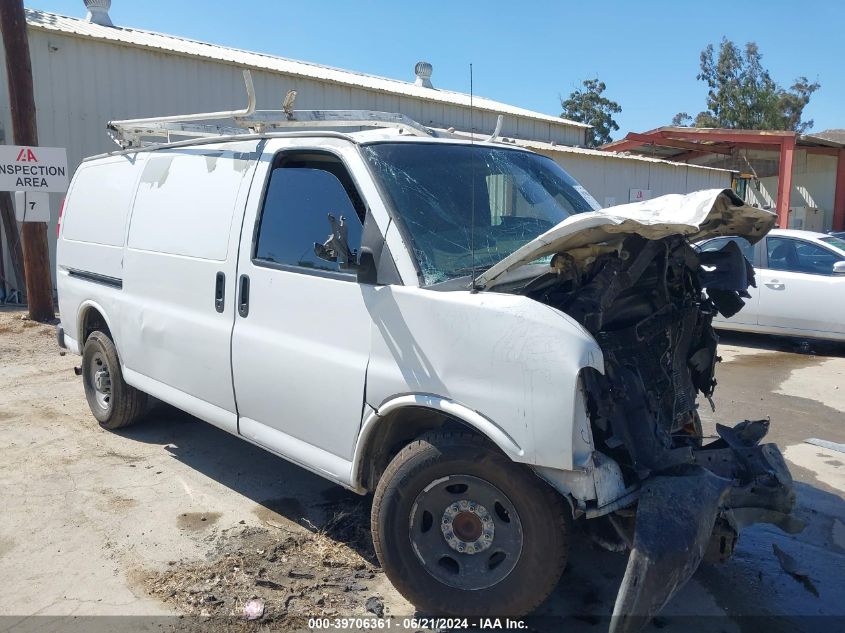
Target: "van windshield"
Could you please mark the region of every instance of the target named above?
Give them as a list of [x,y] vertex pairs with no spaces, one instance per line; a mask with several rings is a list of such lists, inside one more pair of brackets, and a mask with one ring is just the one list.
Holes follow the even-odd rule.
[[364,145],[363,152],[397,215],[406,225],[426,286],[471,274],[474,254],[476,272],[480,273],[573,214],[596,210],[598,206],[589,194],[551,159],[524,151],[480,145],[399,142]]

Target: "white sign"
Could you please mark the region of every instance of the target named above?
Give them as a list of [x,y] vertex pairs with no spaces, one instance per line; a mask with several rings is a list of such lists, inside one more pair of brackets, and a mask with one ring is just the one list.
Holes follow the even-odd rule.
[[68,176],[66,148],[55,148],[6,145],[0,145],[0,191],[20,191],[63,192],[67,190],[69,180]]
[[606,196],[604,199],[604,207],[602,208],[608,208],[616,205],[617,204],[615,196]]
[[639,202],[645,200],[651,199],[651,190],[639,189],[635,189],[633,188],[629,190],[629,202]]
[[49,195],[47,192],[33,192],[17,191],[15,194],[15,204],[16,218],[18,222],[50,222]]

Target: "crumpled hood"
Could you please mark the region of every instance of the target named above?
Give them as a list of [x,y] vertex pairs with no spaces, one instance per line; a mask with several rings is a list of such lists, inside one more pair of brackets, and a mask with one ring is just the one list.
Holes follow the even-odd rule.
[[504,274],[520,266],[551,254],[589,245],[620,240],[631,233],[650,239],[658,239],[672,235],[685,235],[691,242],[724,235],[742,236],[752,243],[759,241],[775,224],[776,215],[766,210],[747,205],[731,189],[710,189],[687,194],[669,194],[646,201],[616,206],[606,211],[596,211],[573,215],[503,259],[477,278],[475,286],[479,288],[489,287]]

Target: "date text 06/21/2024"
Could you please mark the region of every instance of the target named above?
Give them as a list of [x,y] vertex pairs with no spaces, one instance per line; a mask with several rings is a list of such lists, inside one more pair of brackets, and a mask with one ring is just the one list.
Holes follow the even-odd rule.
[[437,618],[415,617],[398,618],[392,617],[350,617],[346,618],[311,618],[308,622],[308,628],[314,630],[337,629],[335,630],[363,629],[384,630],[391,629],[415,631],[422,629],[442,630],[467,629],[472,628],[478,630],[522,630],[527,628],[527,624],[524,620],[508,618],[482,618],[471,622],[465,618]]

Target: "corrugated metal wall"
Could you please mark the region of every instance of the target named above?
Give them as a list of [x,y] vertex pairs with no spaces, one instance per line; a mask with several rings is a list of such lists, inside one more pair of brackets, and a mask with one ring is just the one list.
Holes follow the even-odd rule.
[[[793,183],[790,199],[790,207],[807,206],[824,210],[824,230],[832,228],[837,158],[832,156],[809,154],[805,151],[796,151],[793,166]],[[777,176],[759,179],[759,190],[754,183],[749,184],[746,195],[747,202],[763,207],[774,209],[776,205],[778,182]]]
[[[29,28],[40,145],[67,147],[70,170],[74,170],[83,157],[111,151],[117,148],[104,132],[107,120],[242,108],[246,99],[240,68],[233,65],[163,52],[119,45]],[[287,90],[297,90],[297,109],[368,109],[403,113],[424,124],[444,128],[470,129],[470,109],[313,80],[256,70],[253,74],[259,109],[278,109]],[[559,160],[602,204],[606,196],[614,196],[619,204],[628,200],[628,188],[651,188],[654,195],[728,185],[727,176],[715,172],[649,164],[639,161],[572,155]],[[583,129],[506,116],[502,135],[576,146],[583,142]],[[12,143],[4,60],[0,50],[0,122],[7,133],[7,143]],[[477,129],[493,132],[497,115],[475,111],[473,122]],[[49,228],[51,259],[55,250],[55,226],[61,195],[51,194],[52,221]]]
[[[82,157],[111,150],[115,147],[104,134],[107,120],[240,108],[246,100],[240,68],[234,65],[29,29],[41,143],[69,147],[69,161],[76,164]],[[366,109],[403,113],[426,125],[470,130],[470,110],[466,108],[253,69],[259,109],[279,109],[286,91],[297,90],[296,107],[300,109]],[[573,145],[583,142],[583,129],[508,116],[502,134]],[[473,122],[476,130],[493,132],[497,115],[475,110]],[[4,71],[0,71],[3,95],[6,88]]]
[[652,197],[673,193],[683,193],[712,188],[731,188],[731,172],[660,162],[635,160],[630,158],[573,153],[562,150],[558,151],[540,151],[552,158],[585,187],[602,206],[611,206],[609,198],[615,199],[614,205],[628,203],[630,189],[652,190]]
[[[84,157],[114,150],[116,146],[106,135],[105,127],[107,120],[242,108],[246,97],[240,68],[233,65],[31,29],[29,34],[40,145],[67,147],[69,166],[72,172]],[[365,109],[403,113],[426,125],[470,130],[470,111],[466,108],[257,70],[253,74],[259,109],[279,109],[286,91],[297,90],[296,107],[300,109]],[[583,129],[507,116],[502,134],[573,145],[583,143]],[[7,143],[12,143],[4,58],[0,50],[0,122],[7,133]],[[496,114],[474,111],[474,128],[491,133],[496,125]],[[51,259],[55,250],[55,224],[61,195],[51,194],[52,222],[49,230]]]

